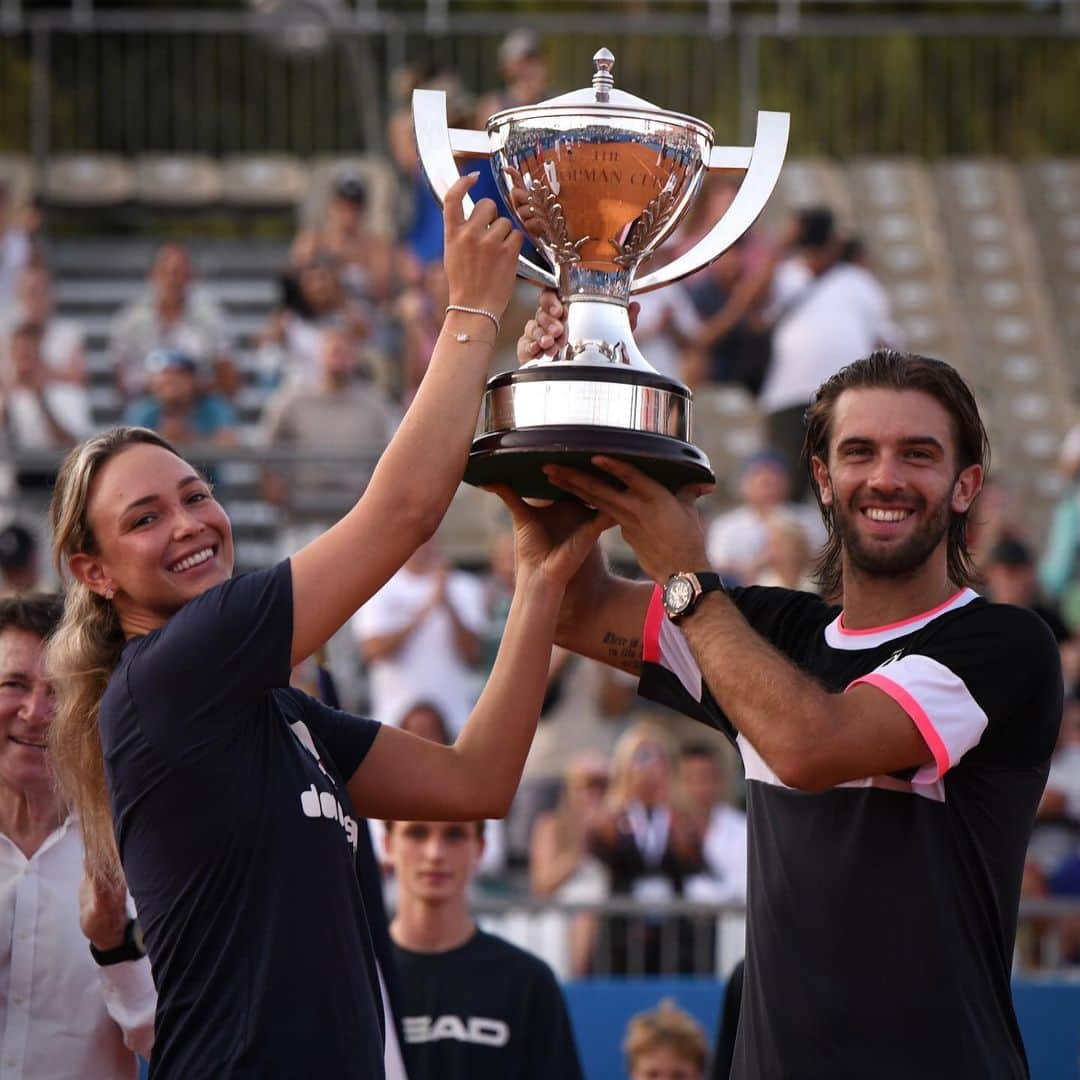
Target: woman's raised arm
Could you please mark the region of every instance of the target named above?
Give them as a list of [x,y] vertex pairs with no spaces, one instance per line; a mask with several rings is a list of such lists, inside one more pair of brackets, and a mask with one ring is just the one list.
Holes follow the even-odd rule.
[[516,790],[544,697],[554,631],[564,588],[611,519],[604,516],[582,514],[570,532],[552,529],[550,522],[507,489],[499,491],[514,517],[517,560],[515,592],[494,668],[462,732],[452,746],[441,745],[384,725],[367,755],[347,785],[357,813],[369,817],[462,821],[504,817]]
[[[326,641],[406,560],[437,528],[463,475],[496,336],[496,325],[485,315],[449,310],[423,381],[397,432],[384,452],[362,497],[344,518],[292,558],[293,616],[292,662],[294,666]],[[513,293],[521,237],[488,199],[480,201],[467,221],[461,203],[476,176],[468,176],[455,183],[445,198],[445,260],[451,305],[482,310],[500,319]]]

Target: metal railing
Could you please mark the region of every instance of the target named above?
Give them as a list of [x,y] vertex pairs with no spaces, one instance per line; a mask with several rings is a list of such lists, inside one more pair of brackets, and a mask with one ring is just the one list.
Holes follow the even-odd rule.
[[[565,974],[565,945],[559,938],[575,915],[585,914],[596,918],[601,925],[617,919],[630,926],[654,928],[656,944],[650,956],[646,951],[646,936],[629,934],[621,965],[613,962],[611,936],[597,935],[594,973],[605,974],[616,968],[619,974],[705,975],[726,974],[743,955],[744,906],[733,904],[718,905],[679,900],[647,905],[631,899],[614,897],[594,904],[560,904],[528,897],[496,898],[480,896],[470,906],[484,926],[543,956],[559,974]],[[1066,969],[1080,976],[1080,963],[1066,955],[1064,944],[1069,926],[1080,922],[1080,898],[1029,899],[1021,902],[1014,974],[1028,976]]]
[[663,105],[702,117],[713,124],[723,140],[751,142],[758,107],[792,111],[793,154],[1071,154],[1080,150],[1071,104],[1080,98],[1080,0],[1067,0],[1052,8],[993,0],[962,6],[925,2],[913,13],[866,1],[841,14],[832,1],[755,3],[732,0],[574,5],[557,0],[524,12],[508,5],[440,2],[278,5],[270,15],[243,10],[109,11],[84,1],[50,12],[29,12],[16,0],[0,0],[0,149],[32,151],[40,162],[60,151],[225,153],[276,150],[306,155],[382,149],[394,71],[406,63],[452,67],[475,94],[498,87],[497,46],[507,30],[527,24],[543,36],[555,88],[582,86],[595,48],[605,43],[616,52],[619,84]]

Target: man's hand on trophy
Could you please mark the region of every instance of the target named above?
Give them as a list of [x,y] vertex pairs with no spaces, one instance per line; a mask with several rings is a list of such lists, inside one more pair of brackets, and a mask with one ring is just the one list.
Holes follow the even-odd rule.
[[485,310],[499,319],[503,315],[515,288],[517,260],[523,237],[514,229],[509,219],[499,216],[494,201],[482,198],[466,220],[463,207],[464,197],[479,176],[474,173],[462,177],[451,186],[444,199],[444,263],[448,280],[450,304]]
[[[517,356],[520,364],[524,364],[540,356],[554,355],[566,342],[566,309],[554,291],[544,290],[541,294],[535,317],[529,320],[517,344]],[[629,317],[631,330],[635,329],[640,308],[638,302],[632,302],[629,307]]]
[[642,569],[655,581],[662,584],[671,574],[692,568],[708,566],[703,524],[696,500],[715,488],[714,484],[696,483],[687,485],[674,494],[634,466],[606,456],[595,456],[590,463],[611,478],[562,466],[546,465],[543,470],[551,483],[612,518],[620,526],[623,537],[633,550]]

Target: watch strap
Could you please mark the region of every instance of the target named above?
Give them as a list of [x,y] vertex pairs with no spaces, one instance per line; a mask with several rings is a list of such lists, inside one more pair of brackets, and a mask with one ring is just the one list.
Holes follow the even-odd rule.
[[135,919],[129,919],[125,928],[124,939],[120,945],[108,950],[99,950],[91,943],[89,947],[92,956],[98,966],[109,966],[125,962],[140,960],[147,954],[142,941],[141,933]]
[[697,580],[699,587],[698,599],[703,595],[708,592],[724,589],[725,585],[721,574],[711,571],[692,572],[689,576],[693,577]]

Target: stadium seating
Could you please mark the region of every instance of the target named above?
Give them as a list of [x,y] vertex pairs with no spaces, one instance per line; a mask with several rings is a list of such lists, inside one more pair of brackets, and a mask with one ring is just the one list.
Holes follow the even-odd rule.
[[[1080,363],[1067,363],[1080,341],[1080,163],[1061,159],[1014,167],[998,161],[953,160],[931,166],[909,159],[857,159],[845,165],[823,160],[793,160],[786,165],[764,224],[776,228],[793,206],[823,203],[833,206],[843,227],[864,238],[872,267],[887,288],[906,347],[947,358],[965,373],[976,389],[993,431],[995,469],[1016,481],[1035,528],[1044,520],[1060,483],[1051,465],[1071,416],[1071,391],[1080,385]],[[162,208],[270,209],[295,214],[298,221],[315,221],[336,177],[347,170],[366,180],[372,224],[392,221],[395,196],[393,174],[382,159],[359,156],[319,159],[309,163],[284,155],[237,156],[220,161],[196,156],[150,155],[132,161],[101,155],[72,155],[51,161],[43,189],[50,203],[71,207],[130,203]],[[109,324],[118,309],[141,290],[154,248],[152,241],[104,238],[57,241],[53,256],[60,309],[87,325],[95,417],[105,424],[121,414],[106,351]],[[249,438],[266,394],[253,379],[253,341],[277,299],[276,276],[286,260],[286,241],[193,241],[192,250],[200,281],[213,291],[228,313],[244,384],[237,404]],[[760,419],[752,400],[738,389],[719,387],[697,393],[694,431],[719,473],[718,506],[731,496],[729,482],[741,458],[763,445]],[[274,515],[259,503],[254,465],[236,464],[228,471],[227,491],[241,524],[241,564],[264,562],[272,540]],[[493,522],[478,515],[468,493],[456,499],[446,528],[453,555],[466,563],[483,561]],[[0,156],[0,180],[28,193],[36,176],[26,157]]]

